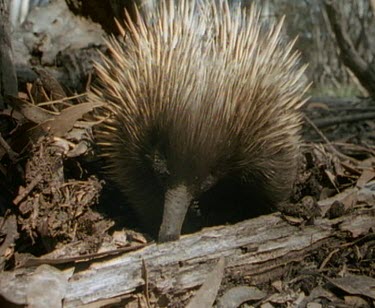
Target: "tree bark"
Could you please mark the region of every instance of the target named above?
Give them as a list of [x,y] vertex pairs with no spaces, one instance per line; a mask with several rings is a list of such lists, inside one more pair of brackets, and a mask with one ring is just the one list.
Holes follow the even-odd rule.
[[375,97],[375,68],[370,64],[365,61],[357,51],[354,46],[350,38],[345,30],[345,26],[344,21],[339,11],[336,7],[333,0],[325,0],[325,9],[333,32],[336,38],[337,43],[340,50],[340,56],[345,66],[347,66],[354,74],[365,89],[369,92],[370,96]]
[[5,105],[4,99],[6,95],[17,96],[18,90],[16,74],[14,66],[12,49],[10,36],[10,32],[9,13],[8,9],[7,0],[0,0],[0,109],[4,109]]

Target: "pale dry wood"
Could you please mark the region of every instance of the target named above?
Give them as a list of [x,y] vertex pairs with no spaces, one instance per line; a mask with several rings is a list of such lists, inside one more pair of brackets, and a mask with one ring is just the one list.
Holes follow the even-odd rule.
[[[227,262],[226,275],[235,278],[245,277],[251,282],[256,284],[279,278],[296,262],[303,260],[312,250],[329,243],[331,247],[338,246],[340,242],[337,238],[338,233],[336,229],[338,223],[342,222],[355,221],[357,235],[367,233],[370,227],[375,228],[374,209],[360,211],[353,215],[332,220],[323,219],[317,222],[315,226],[299,227],[290,225],[281,219],[278,214],[270,215],[243,222],[232,226],[212,228],[191,236],[185,236],[180,241],[166,244],[149,246],[139,251],[128,254],[103,263],[93,264],[88,270],[75,274],[68,288],[66,300],[67,307],[71,307],[133,292],[134,289],[143,285],[143,281],[141,277],[141,260],[144,259],[148,269],[150,286],[155,287],[160,293],[175,294],[187,289],[200,286],[214,267],[219,257],[224,256]],[[348,228],[344,228],[343,232],[347,232]]]
[[[318,219],[313,226],[292,226],[282,219],[278,213],[257,218],[233,225],[207,229],[195,234],[182,237],[180,241],[157,245],[153,244],[142,249],[103,261],[87,263],[84,270],[77,266],[73,275],[69,281],[64,302],[64,307],[79,307],[86,304],[97,305],[101,302],[142,293],[144,288],[144,282],[142,274],[142,259],[145,262],[148,274],[148,281],[150,292],[167,293],[172,296],[200,286],[217,263],[219,257],[225,257],[226,263],[225,276],[234,280],[246,279],[250,285],[278,279],[295,264],[302,261],[311,251],[328,244],[333,250],[342,244],[340,237],[349,232],[357,236],[367,233],[370,228],[375,229],[375,205],[371,208],[357,210],[349,215],[332,220],[324,219]],[[29,268],[16,269],[16,275],[19,280],[15,284],[18,292],[27,286],[29,277],[35,269]],[[333,204],[328,202],[323,208]],[[7,286],[12,282],[7,279]]]
[[371,7],[373,12],[373,15],[375,15],[375,0],[370,0]]
[[321,242],[327,240],[332,233],[331,227],[324,225],[302,229],[289,225],[276,215],[269,215],[231,226],[210,229],[194,235],[184,237],[179,241],[158,245],[154,244],[139,251],[122,256],[109,261],[93,264],[89,269],[74,275],[68,288],[66,300],[67,307],[71,307],[110,297],[133,292],[136,288],[144,285],[141,276],[142,259],[144,259],[148,270],[148,280],[151,286],[155,287],[159,292],[172,294],[201,285],[216,263],[219,257],[224,256],[227,262],[227,274],[236,277],[242,277],[246,276],[255,283],[265,281],[273,277],[276,272],[290,262],[300,261],[307,252]]

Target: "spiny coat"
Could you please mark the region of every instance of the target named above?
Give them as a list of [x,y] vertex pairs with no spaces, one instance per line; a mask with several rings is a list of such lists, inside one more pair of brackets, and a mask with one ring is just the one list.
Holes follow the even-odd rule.
[[128,21],[121,40],[114,38],[108,40],[109,56],[103,56],[103,63],[96,66],[100,83],[88,94],[91,101],[106,102],[106,107],[100,113],[104,120],[97,130],[98,143],[102,146],[103,155],[107,157],[109,173],[122,189],[149,229],[160,228],[159,241],[175,240],[179,237],[188,206],[192,201],[224,178],[237,178],[270,204],[275,204],[287,198],[295,178],[298,151],[300,140],[301,114],[299,110],[304,102],[303,98],[307,87],[303,75],[306,67],[299,65],[299,53],[292,51],[294,42],[285,43],[281,35],[282,21],[277,24],[266,26],[262,25],[259,12],[253,6],[248,12],[238,7],[230,8],[227,0],[173,1],[161,0],[154,12],[138,13],[136,22]]

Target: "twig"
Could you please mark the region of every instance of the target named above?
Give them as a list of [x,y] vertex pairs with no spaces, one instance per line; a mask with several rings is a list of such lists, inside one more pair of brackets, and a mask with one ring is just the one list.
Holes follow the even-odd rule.
[[41,180],[42,178],[43,177],[39,174],[27,185],[13,201],[14,204],[17,205],[28,195]]
[[321,270],[325,268],[327,264],[334,254],[338,252],[341,249],[337,248],[335,249],[329,253],[329,254],[323,261],[319,267],[319,270]]
[[88,94],[86,92],[84,93],[78,94],[73,96],[65,97],[60,99],[47,101],[46,102],[38,103],[38,107],[48,105],[48,106],[53,104],[65,102],[70,100],[82,97],[84,97]]
[[327,138],[308,116],[304,115],[304,118],[307,123],[314,129],[327,145],[329,150],[334,154],[339,157],[343,159],[351,161],[355,164],[358,165],[358,161],[357,160],[342,153],[337,150]]
[[365,113],[355,114],[351,115],[341,116],[334,117],[321,119],[319,120],[315,120],[314,123],[317,127],[321,128],[339,124],[346,123],[375,119],[375,112],[367,112]]
[[142,261],[142,275],[144,279],[145,283],[144,294],[145,292],[146,303],[148,308],[151,308],[149,294],[149,287],[148,276],[146,264],[143,258]]
[[9,156],[9,157],[14,164],[19,156],[18,153],[14,152],[8,144],[4,139],[0,132],[0,144],[5,150]]

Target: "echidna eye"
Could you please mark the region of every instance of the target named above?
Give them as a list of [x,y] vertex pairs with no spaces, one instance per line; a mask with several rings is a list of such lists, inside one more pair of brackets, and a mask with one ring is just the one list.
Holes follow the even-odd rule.
[[154,154],[147,157],[151,160],[151,166],[154,172],[161,180],[165,180],[170,174],[169,169],[168,171],[167,160],[157,151],[156,151],[153,153]]
[[204,192],[208,190],[216,184],[217,180],[217,178],[211,174],[209,175],[208,175],[206,179],[202,182],[200,188],[202,192]]

